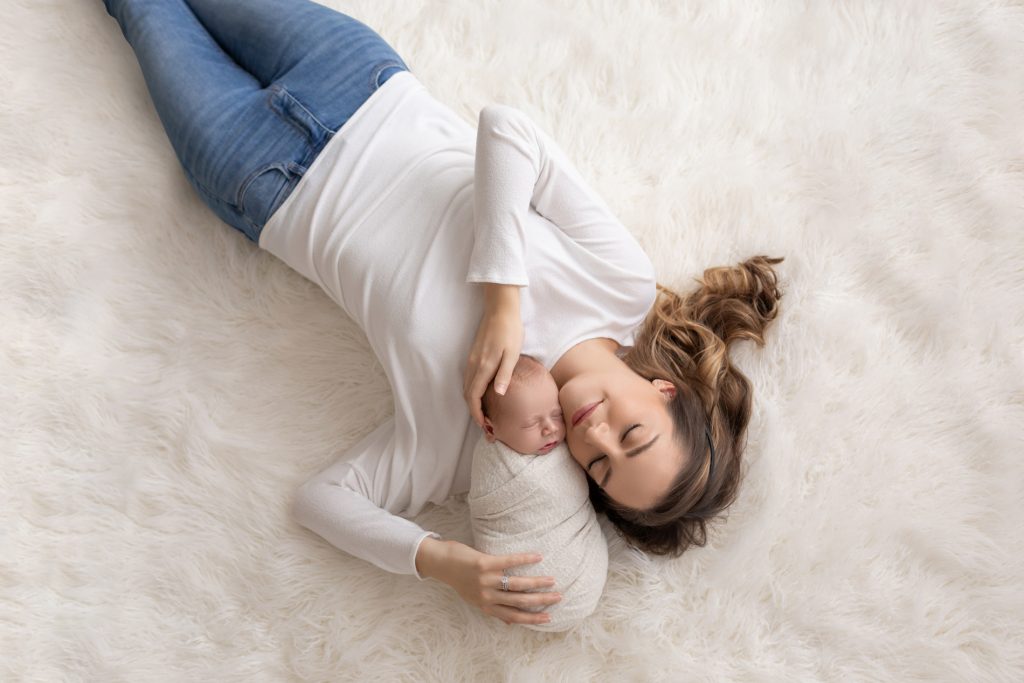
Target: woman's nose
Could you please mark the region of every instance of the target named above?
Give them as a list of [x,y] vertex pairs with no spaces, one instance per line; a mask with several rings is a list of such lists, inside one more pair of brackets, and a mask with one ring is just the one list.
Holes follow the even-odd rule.
[[606,445],[608,430],[608,425],[603,421],[593,423],[585,433],[585,440],[592,445],[604,447]]

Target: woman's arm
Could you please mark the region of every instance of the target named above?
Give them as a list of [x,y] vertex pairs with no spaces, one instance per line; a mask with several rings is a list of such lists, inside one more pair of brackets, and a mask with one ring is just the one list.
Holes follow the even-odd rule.
[[483,283],[484,292],[485,312],[499,312],[506,309],[518,313],[520,304],[519,290],[518,286],[493,283]]
[[521,110],[504,104],[490,104],[480,110],[477,132],[474,175],[474,241],[466,282],[489,282],[525,286],[529,285],[524,253],[529,225],[528,213],[531,206],[575,242],[611,266],[632,274],[647,273],[654,278],[654,269],[642,247],[585,180],[556,142]]
[[416,574],[415,555],[424,537],[440,538],[439,534],[425,530],[414,522],[391,512],[388,508],[401,509],[403,501],[389,498],[396,438],[394,417],[390,417],[356,443],[332,463],[303,483],[296,493],[291,508],[293,518],[300,524],[318,534],[335,547],[390,572],[401,574]]

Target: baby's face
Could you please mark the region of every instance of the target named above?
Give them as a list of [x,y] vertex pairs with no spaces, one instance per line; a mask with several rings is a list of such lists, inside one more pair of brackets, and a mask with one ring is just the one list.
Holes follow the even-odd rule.
[[512,382],[500,400],[494,419],[485,418],[485,430],[488,441],[500,440],[511,449],[524,454],[546,454],[556,447],[565,437],[565,426],[558,398],[558,388],[550,373],[545,372],[529,382]]

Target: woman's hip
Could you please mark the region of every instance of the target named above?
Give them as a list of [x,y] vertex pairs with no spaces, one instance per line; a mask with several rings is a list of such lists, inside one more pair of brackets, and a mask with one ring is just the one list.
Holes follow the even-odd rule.
[[375,31],[358,20],[308,0],[248,0],[239,4],[208,0],[172,0],[164,2],[107,0],[107,5],[136,54],[154,105],[185,173],[202,199],[219,217],[254,242],[274,211],[280,206],[327,143],[361,105],[393,74],[409,68],[395,50]]
[[[258,243],[259,233],[296,186],[318,155],[355,112],[386,80],[406,67],[391,60],[379,61],[360,61],[352,88],[339,90],[338,95],[328,106],[318,106],[298,97],[284,82],[273,83],[269,88],[266,104],[279,120],[285,120],[295,131],[279,132],[270,127],[246,140],[245,149],[239,152],[235,174],[227,184],[247,228],[243,232],[253,241]],[[217,155],[221,148],[215,142],[211,146],[211,154]]]

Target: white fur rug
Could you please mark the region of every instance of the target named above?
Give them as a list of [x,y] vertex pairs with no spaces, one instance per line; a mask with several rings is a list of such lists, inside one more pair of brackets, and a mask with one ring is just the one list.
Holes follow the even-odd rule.
[[[742,494],[709,544],[674,560],[638,557],[612,542],[608,589],[595,619],[574,633],[545,635],[488,618],[440,582],[390,574],[335,549],[288,517],[295,487],[391,414],[390,389],[361,332],[318,288],[217,220],[190,188],[159,123],[131,49],[98,0],[6,0],[0,31],[0,459],[0,679],[7,681],[277,681],[281,680],[528,681],[1024,681],[1024,438],[1024,8],[1019,1],[953,2],[559,2],[473,3],[327,2],[373,26],[394,45],[433,93],[474,125],[479,108],[492,100],[517,104],[547,128],[652,255],[662,282],[684,290],[701,269],[762,253],[783,256],[784,308],[763,350],[745,343],[733,354],[756,390]],[[417,517],[424,527],[467,542],[469,529],[464,495]]]

